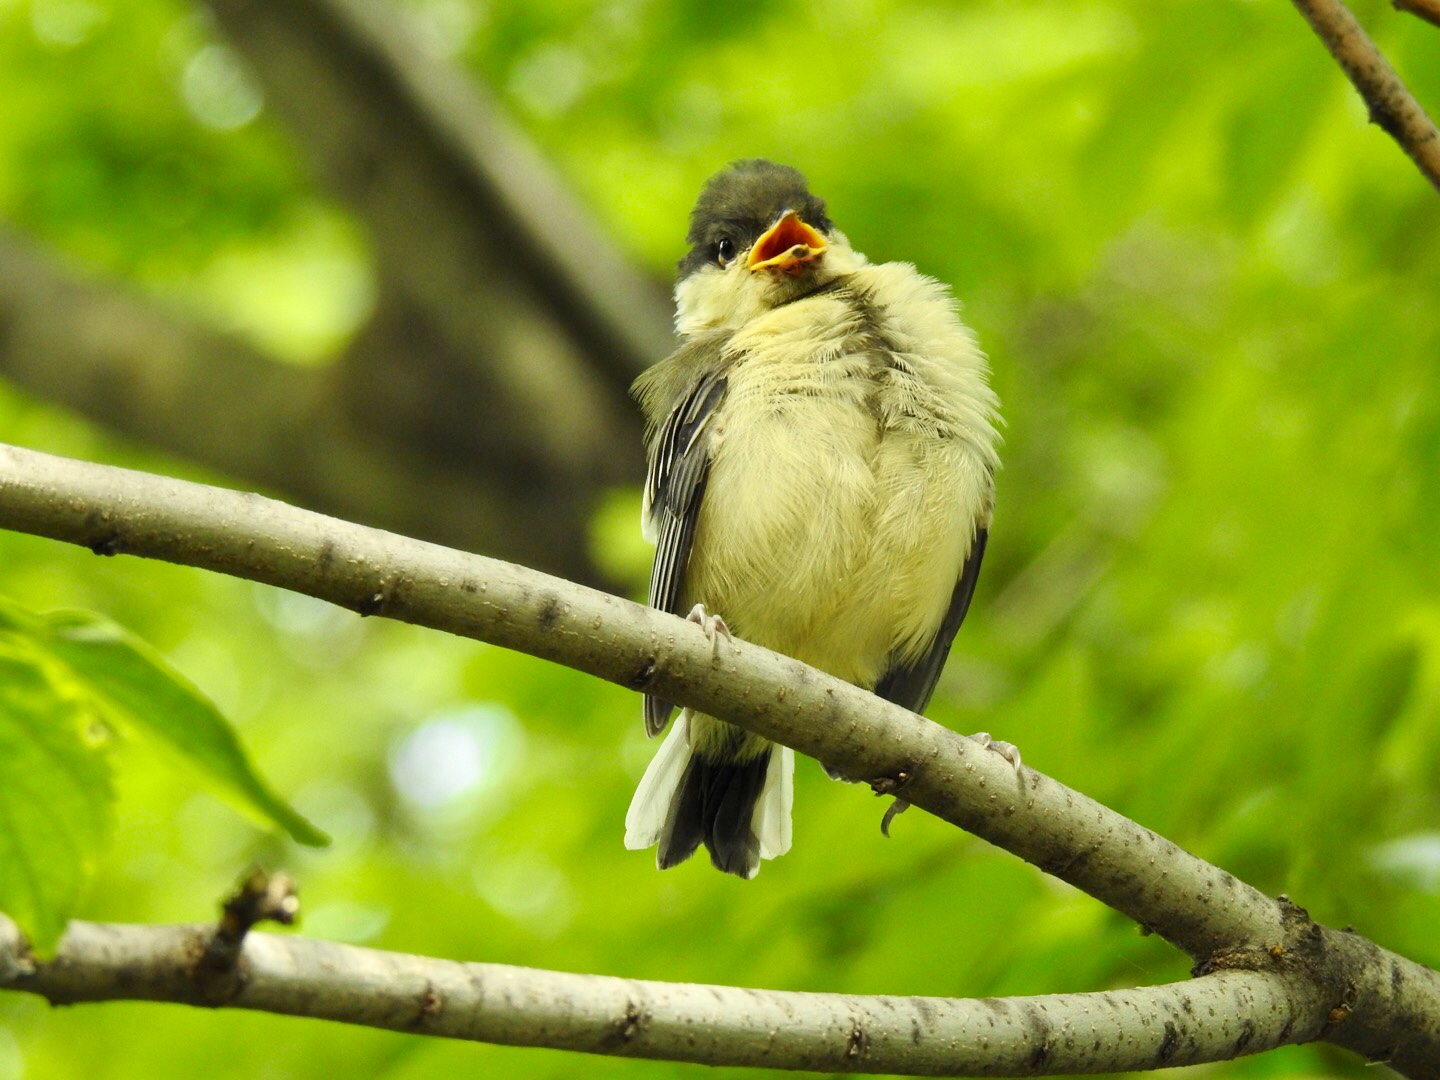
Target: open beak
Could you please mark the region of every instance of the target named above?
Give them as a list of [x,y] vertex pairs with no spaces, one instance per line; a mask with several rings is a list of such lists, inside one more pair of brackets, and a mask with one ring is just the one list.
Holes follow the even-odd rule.
[[793,211],[786,211],[778,221],[755,242],[747,263],[749,271],[767,270],[792,276],[799,274],[805,266],[826,252],[827,244],[819,232],[806,223]]

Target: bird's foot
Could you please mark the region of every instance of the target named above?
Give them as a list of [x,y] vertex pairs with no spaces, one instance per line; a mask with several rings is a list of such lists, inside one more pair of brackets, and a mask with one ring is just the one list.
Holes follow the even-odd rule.
[[734,641],[731,633],[723,618],[717,614],[713,615],[709,614],[703,604],[696,603],[687,616],[687,621],[698,624],[712,645],[712,655],[718,654],[720,636],[722,636],[728,641]]
[[913,777],[913,772],[908,769],[901,769],[892,776],[883,776],[870,781],[870,785],[875,795],[882,796],[893,795],[907,786]]
[[[908,785],[914,774],[912,770],[902,769],[893,776],[880,777],[869,782],[876,796],[894,795]],[[889,839],[889,830],[891,823],[896,816],[909,808],[911,804],[903,798],[896,797],[882,817],[881,828],[882,835]]]
[[1007,761],[1018,772],[1022,763],[1020,751],[1014,744],[993,739],[989,732],[978,732],[968,737],[981,745],[997,753]]

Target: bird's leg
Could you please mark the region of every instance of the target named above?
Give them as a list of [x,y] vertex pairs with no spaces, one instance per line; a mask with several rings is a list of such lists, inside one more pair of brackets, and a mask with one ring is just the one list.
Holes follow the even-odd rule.
[[[893,776],[880,777],[869,782],[876,796],[894,795],[908,785],[914,774],[911,769],[901,769]],[[882,835],[888,838],[890,824],[897,815],[909,808],[911,804],[903,798],[897,797],[887,809],[882,817],[881,828]]]
[[989,732],[978,732],[968,737],[981,745],[997,753],[1013,766],[1018,773],[1021,765],[1021,755],[1019,749],[1014,744],[993,739]]
[[712,656],[718,654],[720,635],[728,641],[734,640],[723,618],[719,614],[710,615],[702,603],[696,603],[687,616],[687,621],[693,622],[699,625],[712,646]]

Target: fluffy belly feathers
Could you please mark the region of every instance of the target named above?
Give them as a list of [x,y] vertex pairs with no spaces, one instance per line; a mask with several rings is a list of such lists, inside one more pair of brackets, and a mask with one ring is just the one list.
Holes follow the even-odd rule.
[[[973,535],[982,469],[970,460],[961,443],[885,427],[872,405],[876,387],[869,359],[858,357],[828,359],[822,379],[815,370],[791,372],[807,384],[799,390],[786,386],[783,370],[741,364],[731,371],[728,398],[715,418],[717,444],[685,586],[687,604],[698,602],[724,617],[738,635],[800,659],[848,681],[871,689],[896,652],[906,657],[922,652],[941,622]],[[730,427],[746,432],[743,441],[724,438]]]

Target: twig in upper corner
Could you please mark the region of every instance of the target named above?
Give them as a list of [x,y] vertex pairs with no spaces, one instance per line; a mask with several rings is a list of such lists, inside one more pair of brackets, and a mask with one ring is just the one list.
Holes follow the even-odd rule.
[[[1341,0],[1292,0],[1342,67],[1367,104],[1372,122],[1378,124],[1401,146],[1427,179],[1440,191],[1440,132]],[[1428,9],[1437,8],[1436,0],[1407,0]],[[1397,0],[1396,7],[1408,1]]]
[[1397,10],[1411,14],[1440,28],[1440,0],[1392,0],[1392,6]]

